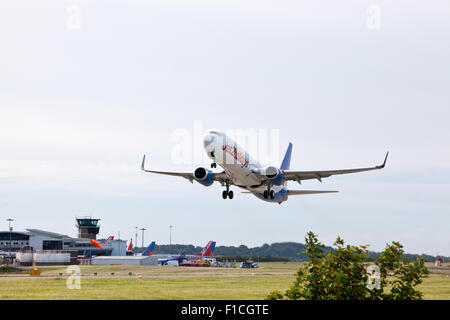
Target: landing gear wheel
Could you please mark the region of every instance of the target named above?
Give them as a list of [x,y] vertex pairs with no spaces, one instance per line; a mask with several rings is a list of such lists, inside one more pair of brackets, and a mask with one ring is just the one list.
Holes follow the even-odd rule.
[[225,189],[222,193],[223,200],[224,199],[226,199],[228,195],[228,193]]
[[216,168],[217,166],[217,164],[215,163],[211,163],[211,168]]
[[263,194],[264,198],[267,199],[268,199],[268,197],[269,193],[266,189]]
[[271,199],[275,198],[274,197],[274,192],[272,189],[269,193]]
[[233,199],[234,194],[233,191],[229,191],[228,194],[229,199]]

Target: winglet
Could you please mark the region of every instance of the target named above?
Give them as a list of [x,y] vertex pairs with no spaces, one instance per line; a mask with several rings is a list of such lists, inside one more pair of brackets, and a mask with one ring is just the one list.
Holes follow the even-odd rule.
[[383,164],[380,166],[377,167],[380,168],[380,169],[385,167],[386,162],[389,154],[389,150],[386,154]]
[[146,157],[145,154],[144,154],[141,166],[141,170],[146,171],[144,167],[145,165],[145,161]]

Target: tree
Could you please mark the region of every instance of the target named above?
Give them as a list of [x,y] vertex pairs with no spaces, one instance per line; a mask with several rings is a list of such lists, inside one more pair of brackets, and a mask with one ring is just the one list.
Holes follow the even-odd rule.
[[318,237],[313,232],[308,232],[305,242],[306,247],[303,253],[308,257],[308,261],[302,265],[296,274],[296,279],[292,286],[283,294],[278,291],[272,291],[266,299],[280,299],[284,297],[295,300],[328,300],[332,299],[341,300],[377,300],[404,299],[413,300],[422,298],[422,293],[414,288],[422,282],[422,278],[427,276],[428,272],[424,265],[423,257],[411,263],[407,258],[402,258],[404,252],[400,243],[394,242],[386,247],[372,266],[367,265],[369,252],[366,245],[355,246],[345,245],[343,240],[339,236],[334,243],[335,249],[327,252],[324,245],[318,241]]

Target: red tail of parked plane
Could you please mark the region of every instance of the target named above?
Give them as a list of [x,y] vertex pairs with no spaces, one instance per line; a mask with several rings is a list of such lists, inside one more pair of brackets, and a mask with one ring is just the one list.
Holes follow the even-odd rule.
[[133,248],[132,243],[132,238],[130,238],[130,240],[128,244],[127,249],[128,251],[132,251],[132,246]]
[[105,245],[109,244],[110,241],[114,240],[114,236],[109,236],[102,244],[103,245]]
[[215,246],[216,242],[212,241],[209,241],[205,247],[204,247],[200,253],[194,255],[199,256],[213,256],[214,250],[215,250]]

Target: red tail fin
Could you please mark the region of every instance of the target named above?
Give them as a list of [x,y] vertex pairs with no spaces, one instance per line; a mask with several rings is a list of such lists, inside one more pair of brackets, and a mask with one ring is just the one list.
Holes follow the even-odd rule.
[[134,239],[130,238],[129,245],[128,243],[127,250],[131,251],[132,249],[132,240]]
[[109,236],[103,243],[103,245],[105,245],[109,243],[110,241],[114,240],[114,236]]
[[200,253],[194,255],[201,256],[211,256],[213,249],[215,243],[213,241],[209,241],[205,247],[204,247]]

